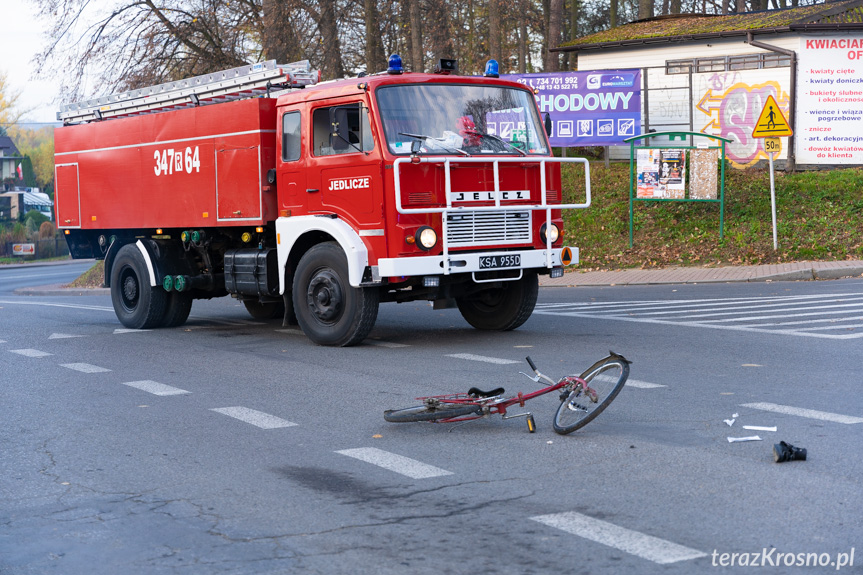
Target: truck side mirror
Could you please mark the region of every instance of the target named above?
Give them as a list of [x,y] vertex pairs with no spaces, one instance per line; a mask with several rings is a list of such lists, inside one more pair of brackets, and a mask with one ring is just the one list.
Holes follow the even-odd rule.
[[552,123],[549,112],[546,112],[543,117],[544,126],[547,136],[551,136],[552,128]]

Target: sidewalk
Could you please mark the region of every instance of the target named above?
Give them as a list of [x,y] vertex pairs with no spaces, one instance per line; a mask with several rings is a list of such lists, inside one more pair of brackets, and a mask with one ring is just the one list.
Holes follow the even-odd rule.
[[[540,276],[540,287],[608,286],[623,285],[682,284],[738,282],[793,281],[838,279],[848,277],[863,277],[863,261],[836,261],[832,262],[799,262],[771,265],[737,266],[711,268],[695,267],[678,267],[645,270],[641,269],[583,272],[576,269],[559,278]],[[82,289],[67,288],[60,284],[15,289],[14,294],[37,296],[68,295],[107,295],[111,292],[106,288]]]
[[782,264],[708,268],[700,267],[676,267],[660,269],[632,269],[613,271],[602,271],[584,272],[576,270],[565,274],[560,278],[551,279],[547,276],[540,276],[540,287],[549,287],[673,284],[719,283],[725,282],[792,281],[828,279],[863,276],[863,261],[838,261],[834,262],[798,262]]

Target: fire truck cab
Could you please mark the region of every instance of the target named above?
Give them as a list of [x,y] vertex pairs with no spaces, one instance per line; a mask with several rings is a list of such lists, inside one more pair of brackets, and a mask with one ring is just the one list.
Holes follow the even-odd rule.
[[[457,307],[468,323],[481,330],[511,330],[526,322],[537,300],[539,274],[562,274],[564,266],[578,261],[578,249],[563,245],[561,210],[590,205],[589,166],[582,158],[553,158],[533,92],[523,85],[493,77],[467,77],[449,73],[405,73],[395,58],[386,73],[314,84],[310,69],[264,64],[270,70],[265,85],[253,67],[235,72],[233,87],[208,77],[65,107],[58,116],[69,124],[56,130],[56,203],[59,228],[64,229],[73,256],[105,259],[105,276],[119,321],[132,329],[182,325],[188,317],[194,299],[231,295],[241,300],[254,318],[281,317],[319,344],[342,346],[359,344],[375,326],[379,303],[429,300],[435,308]],[[587,192],[581,203],[564,204],[560,164],[575,161],[583,164]]]

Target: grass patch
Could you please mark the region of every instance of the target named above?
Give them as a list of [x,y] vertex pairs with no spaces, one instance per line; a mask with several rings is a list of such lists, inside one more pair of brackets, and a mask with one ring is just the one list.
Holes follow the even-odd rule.
[[[677,202],[634,202],[634,245],[629,248],[629,163],[613,163],[607,169],[602,162],[591,163],[592,206],[586,209],[564,211],[565,243],[580,247],[580,269],[589,270],[683,266],[753,265],[800,261],[827,261],[863,258],[863,169],[851,169],[790,174],[775,172],[778,250],[773,250],[769,173],[765,170],[726,170],[725,195],[725,226],[723,240],[719,236],[719,205]],[[566,202],[583,201],[584,187],[583,169],[572,165],[563,165]]]
[[99,288],[103,287],[104,277],[104,260],[99,260],[88,270],[69,285],[69,287],[78,288]]

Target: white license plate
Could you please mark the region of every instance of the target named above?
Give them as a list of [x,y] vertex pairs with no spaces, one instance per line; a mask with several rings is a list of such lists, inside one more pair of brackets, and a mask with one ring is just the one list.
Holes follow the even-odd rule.
[[520,254],[514,254],[510,255],[483,256],[479,258],[479,269],[494,269],[519,267],[521,264],[521,259]]

